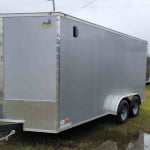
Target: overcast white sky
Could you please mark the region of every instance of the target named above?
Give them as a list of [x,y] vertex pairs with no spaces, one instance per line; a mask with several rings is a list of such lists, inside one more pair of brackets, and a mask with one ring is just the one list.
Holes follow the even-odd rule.
[[[141,38],[150,42],[150,0],[81,0],[55,0],[56,6],[56,11],[59,11],[70,14],[72,15],[83,19],[103,26],[128,34]],[[52,5],[51,1],[45,0],[0,0],[0,13],[7,13],[7,12],[11,13],[16,12],[43,12],[52,11]]]

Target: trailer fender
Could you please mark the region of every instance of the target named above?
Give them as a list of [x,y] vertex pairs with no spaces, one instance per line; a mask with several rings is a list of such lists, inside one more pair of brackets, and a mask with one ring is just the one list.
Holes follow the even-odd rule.
[[132,101],[133,96],[138,95],[139,97],[139,94],[137,93],[127,93],[129,94],[115,95],[109,95],[106,99],[104,103],[104,107],[102,108],[104,108],[104,112],[109,112],[109,114],[116,115],[117,115],[117,112],[119,104],[123,99],[126,99],[130,101],[131,99]]

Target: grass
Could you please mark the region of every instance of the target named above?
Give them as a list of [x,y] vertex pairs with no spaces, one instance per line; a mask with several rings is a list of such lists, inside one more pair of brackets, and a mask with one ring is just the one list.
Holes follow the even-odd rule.
[[35,133],[29,132],[18,132],[17,134],[10,138],[8,142],[0,142],[0,150],[55,150],[90,150],[101,144],[108,140],[113,141],[114,141],[118,144],[120,148],[124,149],[123,145],[124,146],[133,141],[136,141],[139,136],[139,132],[150,133],[150,85],[146,87],[146,92],[145,101],[142,103],[140,111],[139,116],[134,118],[129,118],[128,122],[124,123],[126,124],[119,125],[114,122],[114,118],[111,116],[107,116],[88,123],[72,129],[66,131],[56,135],[54,134]]

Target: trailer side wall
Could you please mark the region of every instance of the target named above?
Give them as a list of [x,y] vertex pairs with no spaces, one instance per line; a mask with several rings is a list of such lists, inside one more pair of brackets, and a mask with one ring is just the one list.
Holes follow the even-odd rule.
[[[145,78],[146,68],[146,59],[147,43],[141,40],[134,39],[102,29],[98,28],[73,20],[62,17],[61,20],[61,42],[60,48],[61,52],[60,63],[60,109],[60,123],[67,117],[71,120],[68,121],[74,126],[83,122],[89,121],[98,116],[102,116],[109,113],[109,112],[105,110],[104,105],[107,98],[111,95],[115,96],[122,95],[126,95],[130,93],[139,93],[143,101],[144,93]],[[77,28],[78,36],[73,38],[74,32],[74,27]],[[66,127],[65,125],[60,126],[61,130]]]

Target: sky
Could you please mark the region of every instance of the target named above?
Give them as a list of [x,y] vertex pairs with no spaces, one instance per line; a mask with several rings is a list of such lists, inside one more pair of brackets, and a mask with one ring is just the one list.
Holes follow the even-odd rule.
[[[110,28],[139,38],[146,40],[150,43],[150,0],[81,0],[55,0],[56,7],[56,11],[60,11],[79,18]],[[4,13],[35,12],[45,12],[52,11],[52,1],[46,0],[0,0],[0,13]],[[150,54],[150,45],[149,47],[149,56]]]

